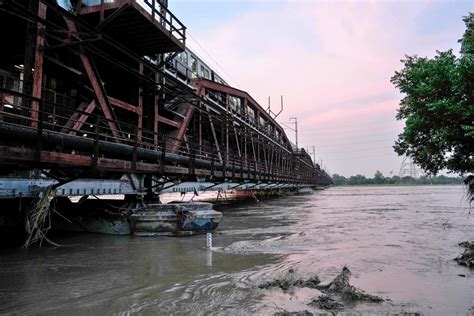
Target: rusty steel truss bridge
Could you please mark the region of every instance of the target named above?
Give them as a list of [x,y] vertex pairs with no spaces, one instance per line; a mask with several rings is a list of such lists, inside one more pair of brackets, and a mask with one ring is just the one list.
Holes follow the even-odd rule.
[[0,198],[32,197],[48,187],[56,187],[59,196],[119,194],[153,196],[160,192],[175,191],[287,189],[330,185],[330,178],[303,149],[295,149],[271,112],[264,109],[246,92],[232,87],[189,60],[194,57],[186,55],[184,72],[175,61],[186,53],[186,28],[169,10],[164,0],[72,0],[68,1],[38,0],[0,0],[0,30],[2,43],[0,53]]

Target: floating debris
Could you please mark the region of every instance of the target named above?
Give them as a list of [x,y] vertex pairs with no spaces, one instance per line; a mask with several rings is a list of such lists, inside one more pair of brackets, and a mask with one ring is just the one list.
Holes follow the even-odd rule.
[[349,279],[351,275],[351,271],[345,266],[344,266],[341,272],[334,280],[329,283],[325,285],[320,285],[319,288],[321,290],[327,290],[333,292],[342,292],[346,287],[350,286],[349,283]]
[[[307,280],[295,279],[295,270],[290,268],[284,278],[264,283],[258,286],[260,289],[279,288],[284,291],[288,291],[291,287],[308,288],[316,289],[324,293],[311,301],[308,305],[327,311],[337,312],[337,311],[345,308],[345,304],[341,300],[345,302],[365,301],[374,302],[381,302],[385,300],[380,297],[369,294],[349,284],[351,272],[345,265],[340,274],[335,277],[334,280],[327,284],[322,285],[318,276],[314,276]],[[274,315],[307,315],[305,314],[297,314],[284,311]],[[295,313],[303,313],[307,311],[297,312]]]
[[342,293],[342,298],[345,300],[356,301],[365,300],[363,301],[378,302],[383,302],[384,300],[383,298],[373,295],[366,293],[362,290],[358,289],[353,286],[349,286],[343,290]]
[[292,284],[294,285],[292,286],[304,288],[303,287],[309,288],[318,289],[319,285],[321,282],[321,281],[318,276],[314,276],[307,280],[297,280]]
[[458,264],[466,266],[470,268],[474,268],[474,242],[470,242],[466,241],[459,244],[460,247],[464,247],[464,251],[461,255],[454,259],[458,262]]
[[289,289],[292,285],[289,281],[285,280],[277,280],[279,279],[275,280],[261,284],[258,287],[261,289],[268,289],[270,288],[277,287],[283,290],[284,291],[288,291]]
[[342,303],[335,300],[328,295],[324,294],[315,299],[313,299],[308,305],[316,307],[320,309],[327,310],[337,310],[342,309],[345,307]]
[[295,270],[292,268],[290,268],[284,278],[271,281],[261,284],[258,287],[261,289],[267,289],[275,287],[283,290],[284,291],[288,291],[291,287],[308,288],[312,288],[317,289],[321,282],[318,276],[314,276],[307,280],[298,279],[294,280]]
[[325,285],[321,285],[315,288],[327,293],[331,293],[340,294],[343,300],[350,301],[357,301],[361,300],[375,302],[381,302],[385,300],[380,297],[369,294],[349,284],[349,280],[351,275],[351,271],[345,266],[344,266],[340,274],[330,283]]

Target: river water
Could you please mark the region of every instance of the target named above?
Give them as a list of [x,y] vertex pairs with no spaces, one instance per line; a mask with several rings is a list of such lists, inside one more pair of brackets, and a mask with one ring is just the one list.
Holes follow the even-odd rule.
[[463,251],[456,244],[466,240],[474,240],[474,213],[470,214],[462,186],[368,187],[335,187],[309,195],[285,197],[265,201],[220,207],[224,217],[214,237],[214,251],[206,250],[206,236],[151,238],[86,234],[71,234],[54,236],[54,240],[64,246],[58,248],[0,249],[0,313],[39,314],[194,314],[271,315],[283,309],[290,311],[307,310],[316,314],[322,311],[307,304],[321,293],[316,289],[293,288],[285,292],[278,288],[259,289],[257,285],[284,276],[291,268],[298,279],[318,275],[324,283],[332,280],[345,264],[352,271],[351,284],[369,293],[383,297],[387,301],[380,303],[357,303],[349,306],[341,313],[374,314],[388,315],[413,312],[432,315],[474,314],[474,271],[458,265],[453,259]]

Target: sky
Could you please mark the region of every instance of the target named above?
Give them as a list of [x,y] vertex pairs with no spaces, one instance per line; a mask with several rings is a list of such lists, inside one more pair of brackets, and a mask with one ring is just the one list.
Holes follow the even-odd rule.
[[[398,175],[403,160],[392,149],[394,142],[405,123],[396,120],[395,116],[402,94],[389,82],[395,71],[402,68],[401,60],[405,55],[432,56],[438,51],[453,49],[455,53],[459,53],[458,39],[462,37],[465,27],[461,18],[469,12],[474,12],[474,1],[325,1],[297,0],[289,1],[263,0],[231,1],[169,0],[169,8],[187,27],[187,45],[193,50],[233,86],[248,92],[265,108],[270,95],[274,112],[279,110],[280,95],[284,96],[285,109],[276,120],[285,124],[292,117],[298,117],[298,141],[300,148],[315,147],[316,158],[328,172],[348,176],[359,174],[372,177],[378,169],[386,176]],[[287,134],[294,143],[295,133],[288,128]]]

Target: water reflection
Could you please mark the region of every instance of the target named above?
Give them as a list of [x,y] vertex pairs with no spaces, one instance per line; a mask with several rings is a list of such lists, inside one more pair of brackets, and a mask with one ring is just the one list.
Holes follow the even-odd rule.
[[213,251],[211,249],[207,249],[206,265],[209,267],[212,267],[212,263]]

